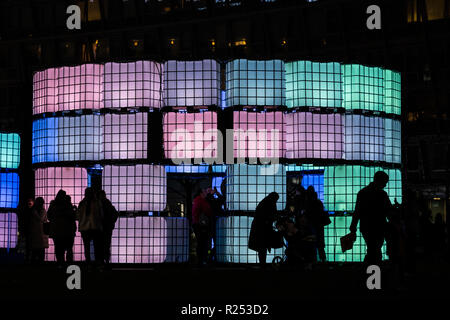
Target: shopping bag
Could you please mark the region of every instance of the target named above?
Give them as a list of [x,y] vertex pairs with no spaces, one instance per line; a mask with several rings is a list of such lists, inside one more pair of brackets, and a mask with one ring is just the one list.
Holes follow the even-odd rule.
[[350,233],[340,238],[340,240],[342,252],[346,252],[348,250],[352,249],[354,243],[356,239],[356,237],[354,233]]

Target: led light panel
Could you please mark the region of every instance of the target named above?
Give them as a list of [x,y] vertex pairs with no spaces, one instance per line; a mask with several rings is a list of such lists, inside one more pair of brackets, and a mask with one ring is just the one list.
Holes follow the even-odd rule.
[[402,183],[400,170],[396,169],[383,169],[379,167],[353,166],[350,165],[346,166],[331,166],[326,168],[324,176],[324,204],[327,211],[346,211],[353,212],[355,206],[357,194],[360,190],[368,185],[373,179],[375,172],[381,170],[386,172],[390,179],[385,189],[389,196],[392,204],[396,198],[400,204],[402,200]]
[[106,63],[104,69],[104,107],[106,108],[150,107],[155,108],[161,108],[162,76],[162,64],[151,61],[137,61],[126,63]]
[[16,247],[17,243],[18,221],[17,215],[14,213],[0,213],[0,248],[10,249]]
[[344,99],[343,100],[343,107],[347,109],[361,109],[375,111],[384,111],[384,70],[377,67],[370,67],[354,64],[342,65]]
[[20,161],[20,136],[15,133],[0,133],[0,168],[17,169],[19,165]]
[[117,159],[147,159],[148,113],[134,113],[132,114],[107,114],[103,116],[103,149],[104,159],[108,160]]
[[[211,173],[209,172],[216,173],[225,173],[227,168],[226,165],[176,165],[172,166],[165,166],[166,172],[169,173]],[[211,170],[210,172],[210,168],[211,166]]]
[[390,70],[385,70],[385,112],[394,114],[401,115],[401,74]]
[[104,66],[100,64],[85,64],[77,66],[58,68],[57,89],[57,111],[75,110],[82,109],[98,109],[103,108],[103,72]]
[[192,159],[190,158],[202,159],[217,158],[217,113],[210,111],[206,112],[190,113],[185,113],[169,112],[164,114],[163,121],[164,156],[168,159]]
[[384,119],[379,117],[372,117],[353,114],[354,115],[347,114],[345,117],[345,159],[350,160],[384,161],[385,161],[385,126]]
[[58,128],[59,118],[44,118],[33,121],[32,136],[32,163],[47,162],[54,162],[59,160],[58,153]]
[[307,61],[297,61],[285,63],[286,73],[286,102],[288,107],[323,107],[338,108],[342,107],[342,77],[341,64],[332,62],[328,63],[323,63]]
[[0,208],[17,208],[19,200],[19,176],[17,173],[9,172],[0,172]]
[[57,102],[57,92],[58,70],[57,68],[51,68],[40,72],[36,72],[33,77],[33,114],[38,114],[48,112],[54,112],[58,111]]
[[[253,217],[243,216],[231,216],[227,217],[221,217],[217,219],[216,248],[217,262],[240,263],[255,263],[259,262],[257,252],[249,249],[248,246],[248,240],[253,219]],[[275,256],[283,257],[284,249],[280,248],[281,249],[272,249],[270,254],[268,252],[266,260],[270,264]]]
[[285,68],[283,60],[271,60],[263,61],[240,59],[226,63],[226,96],[227,94],[226,106],[233,106],[239,105],[248,106],[281,106],[286,105],[285,80]]
[[307,158],[334,159],[343,159],[343,154],[344,126],[342,114],[319,114],[308,112],[296,112],[294,113],[289,113],[285,115],[286,131],[286,158],[292,159]]
[[279,158],[283,157],[284,151],[284,138],[283,113],[278,111],[274,112],[259,112],[233,111],[233,118],[234,152],[234,158]]
[[88,186],[88,176],[86,168],[64,167],[50,167],[48,168],[39,168],[35,170],[35,197],[42,197],[45,202],[45,207],[48,208],[50,201],[54,200],[58,191],[62,188],[69,195],[71,196],[73,204],[78,206],[79,203],[84,197],[85,190]]
[[107,165],[104,168],[102,176],[102,185],[108,197],[118,211],[160,211],[164,210],[166,203],[167,183],[166,174],[164,166],[154,165],[114,166]]
[[171,60],[164,63],[163,80],[164,85],[163,94],[164,106],[178,106],[182,107],[193,106],[209,106],[211,105],[220,106],[220,66],[218,61],[208,59],[199,61],[179,61]]
[[385,125],[385,161],[393,163],[401,163],[401,122],[398,120],[388,119],[384,119]]
[[228,165],[227,178],[227,191],[226,200],[227,209],[233,211],[254,211],[259,202],[265,198],[270,192],[276,192],[280,195],[277,204],[277,210],[284,210],[286,203],[286,170],[284,166],[280,164],[266,165],[268,166],[260,165],[234,164],[236,165]]

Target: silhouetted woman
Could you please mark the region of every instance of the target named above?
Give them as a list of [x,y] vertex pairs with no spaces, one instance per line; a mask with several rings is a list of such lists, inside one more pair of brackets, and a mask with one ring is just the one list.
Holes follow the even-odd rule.
[[279,198],[278,193],[272,192],[261,201],[256,208],[255,217],[252,223],[250,233],[248,244],[249,249],[253,250],[258,252],[259,262],[262,267],[266,265],[267,250],[270,250],[271,246],[270,240],[273,232],[273,223],[276,218],[277,209],[276,204]]
[[31,259],[33,263],[39,263],[44,261],[45,253],[45,248],[48,248],[48,236],[44,232],[43,227],[43,223],[47,221],[47,216],[46,211],[44,207],[44,200],[42,197],[38,197],[35,201],[32,212],[32,215],[30,221],[30,231],[32,254]]

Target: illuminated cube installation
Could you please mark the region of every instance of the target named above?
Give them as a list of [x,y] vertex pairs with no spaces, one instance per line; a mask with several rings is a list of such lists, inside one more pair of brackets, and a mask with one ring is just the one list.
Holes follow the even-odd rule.
[[307,61],[295,61],[285,63],[286,73],[286,102],[288,107],[323,107],[338,108],[342,107],[342,77],[341,64],[332,62],[328,63],[323,63]]
[[126,114],[107,114],[103,116],[103,152],[105,160],[118,159],[143,159],[147,158],[148,128],[148,113],[138,112],[140,113]]
[[47,168],[39,168],[35,170],[35,197],[42,197],[45,202],[45,207],[48,208],[50,201],[54,200],[58,191],[62,188],[66,193],[66,194],[71,196],[72,203],[78,206],[79,203],[84,197],[85,190],[88,186],[88,176],[86,168],[64,167],[49,167]]
[[[245,216],[231,216],[227,217],[221,217],[217,220],[216,249],[217,262],[240,263],[258,263],[258,256],[257,252],[249,249],[248,246],[248,241],[253,217]],[[281,248],[279,249],[272,249],[270,254],[268,252],[266,261],[270,263],[276,255],[282,257],[285,249]]]
[[162,82],[161,84],[162,74],[162,64],[151,61],[136,61],[125,63],[106,63],[104,67],[104,108],[111,108],[144,107],[160,108],[161,104]]
[[10,249],[16,247],[17,243],[18,221],[17,214],[8,212],[10,213],[0,213],[0,248]]
[[49,112],[54,112],[58,111],[57,102],[57,92],[58,70],[57,68],[50,68],[40,72],[36,72],[33,77],[33,114],[37,114]]
[[347,114],[345,116],[345,159],[350,160],[384,161],[385,161],[385,138],[384,119],[380,117],[373,117],[354,114],[353,115]]
[[210,105],[220,106],[220,66],[218,62],[214,60],[209,59],[198,61],[180,61],[170,60],[164,63],[163,72],[163,98],[164,106],[175,106],[179,107],[196,106],[212,106]]
[[384,70],[377,67],[370,67],[354,64],[350,64],[348,65],[342,65],[343,83],[343,90],[344,94],[343,105],[344,109],[361,109],[375,111],[384,111],[384,93]]
[[322,114],[307,112],[296,112],[294,113],[289,113],[285,115],[286,136],[286,158],[293,159],[309,158],[328,159],[343,159],[344,128],[343,117],[341,114]]
[[384,90],[385,98],[385,112],[394,114],[401,115],[401,75],[399,72],[395,72],[390,70],[385,70],[385,92]]
[[82,115],[75,117],[60,117],[58,120],[58,160],[61,161],[97,160],[103,159],[102,152],[102,120],[100,115]]
[[234,158],[279,158],[283,157],[284,151],[284,132],[283,113],[279,111],[271,112],[257,112],[233,111],[234,151]]
[[15,133],[0,133],[0,168],[17,169],[19,165],[20,161],[20,136]]
[[102,176],[102,184],[107,196],[118,211],[163,211],[166,205],[166,197],[167,189],[166,174],[164,166],[154,165],[143,165],[117,166],[105,165]]
[[104,66],[100,64],[84,64],[78,66],[58,68],[57,87],[57,111],[62,111],[84,109],[98,109],[103,108],[103,70]]
[[227,190],[226,201],[227,209],[233,211],[254,211],[259,202],[265,198],[270,192],[277,192],[279,195],[279,199],[277,202],[277,210],[284,210],[286,203],[286,173],[285,166],[280,164],[266,165],[268,166],[258,165],[237,164],[233,165],[228,165],[227,176]]
[[261,61],[255,60],[237,59],[226,64],[226,93],[227,97],[226,104],[228,107],[233,106],[281,106],[286,104],[285,81],[285,68],[283,60],[273,60]]
[[59,118],[41,118],[33,121],[32,136],[32,163],[47,162],[53,162],[59,160],[58,155],[58,126]]
[[342,211],[353,212],[355,206],[357,194],[360,190],[368,185],[373,179],[375,172],[381,170],[386,172],[390,179],[385,189],[389,196],[392,204],[396,198],[400,204],[402,200],[402,188],[401,171],[398,169],[383,169],[379,167],[374,167],[354,165],[346,165],[344,166],[334,166],[326,167],[324,177],[324,201],[325,209],[329,211]]
[[19,175],[14,172],[0,172],[0,208],[17,208],[19,201]]
[[385,161],[393,163],[401,163],[401,123],[399,120],[395,120],[386,118],[385,120],[384,118],[385,126]]
[[192,159],[190,158],[203,159],[214,158],[218,156],[217,143],[217,112],[207,111],[205,112],[186,113],[184,112],[168,112],[163,115],[163,121],[164,158],[168,159]]

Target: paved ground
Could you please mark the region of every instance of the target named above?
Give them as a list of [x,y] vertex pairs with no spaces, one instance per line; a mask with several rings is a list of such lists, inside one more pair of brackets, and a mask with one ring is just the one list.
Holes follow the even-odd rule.
[[58,269],[53,263],[35,267],[16,263],[0,263],[0,301],[12,300],[73,301],[89,300],[106,301],[120,301],[117,306],[135,302],[171,311],[165,319],[178,318],[181,307],[189,305],[221,305],[237,303],[254,304],[270,304],[273,313],[315,305],[319,307],[333,302],[342,308],[359,303],[396,302],[422,301],[426,300],[430,302],[441,299],[450,300],[450,264],[445,261],[424,262],[420,261],[415,277],[410,277],[402,288],[397,288],[392,280],[393,274],[386,265],[382,274],[382,289],[369,291],[366,287],[367,275],[361,264],[335,264],[331,263],[318,265],[311,271],[306,272],[295,269],[267,270],[259,270],[255,266],[229,265],[220,265],[208,268],[200,268],[189,265],[148,265],[144,266],[122,265],[113,266],[112,271],[88,271],[82,264],[81,273],[81,290],[68,290],[66,286],[67,275],[66,270]]

